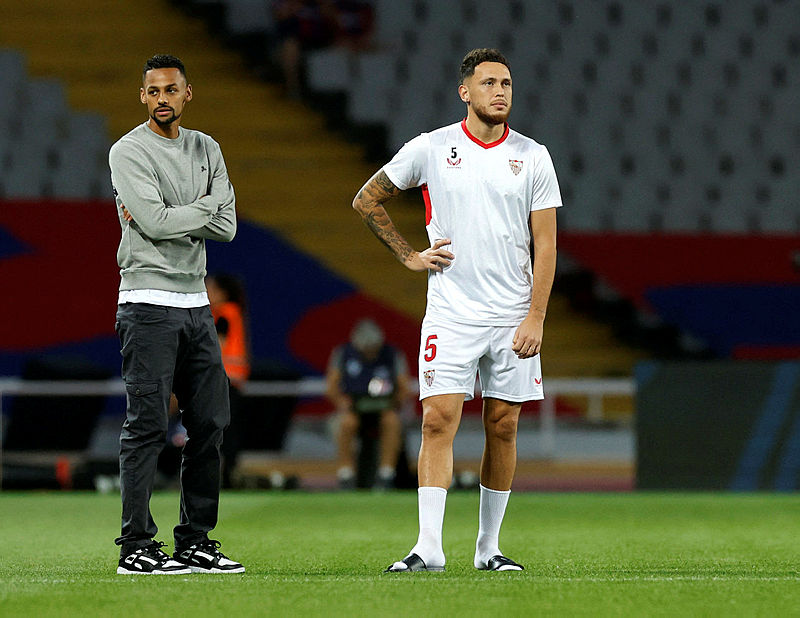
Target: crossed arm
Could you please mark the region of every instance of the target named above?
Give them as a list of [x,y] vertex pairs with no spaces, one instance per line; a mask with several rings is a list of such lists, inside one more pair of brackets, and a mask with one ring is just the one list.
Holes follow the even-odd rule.
[[230,242],[236,231],[235,197],[220,153],[207,193],[193,203],[174,208],[166,207],[153,171],[135,154],[123,149],[112,149],[109,159],[114,185],[118,192],[118,200],[122,218],[126,221],[135,223],[144,235],[153,240],[164,240],[188,236]]
[[[222,205],[217,212],[212,215],[210,220],[202,227],[188,232],[188,235],[194,238],[201,238],[223,242],[228,242],[232,240],[235,234],[237,227],[237,223],[235,209],[232,203]],[[128,222],[133,221],[133,217],[124,204],[120,204],[123,219]]]
[[227,169],[221,151],[218,146],[212,153],[209,163],[213,171],[210,179],[208,193],[219,206],[208,222],[203,226],[190,232],[188,236],[223,242],[230,242],[236,234],[237,226],[234,191],[229,179]]
[[442,247],[451,243],[449,239],[438,240],[433,246],[421,252],[416,252],[397,230],[383,204],[399,194],[401,190],[393,184],[382,168],[363,186],[354,199],[352,205],[372,232],[395,256],[403,264],[411,270],[419,272],[429,270],[439,272],[449,265],[454,255]]

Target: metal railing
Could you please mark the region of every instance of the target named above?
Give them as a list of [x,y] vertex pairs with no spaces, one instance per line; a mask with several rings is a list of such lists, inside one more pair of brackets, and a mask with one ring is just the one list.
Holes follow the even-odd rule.
[[[542,450],[545,456],[552,456],[555,451],[556,417],[556,397],[567,395],[586,396],[588,401],[586,419],[598,421],[603,419],[605,396],[634,396],[635,384],[633,378],[551,378],[546,381],[546,396],[541,405],[540,420]],[[3,435],[3,400],[5,396],[126,396],[125,383],[120,379],[85,381],[32,381],[15,378],[0,378],[0,439]],[[254,381],[246,383],[243,391],[245,395],[258,396],[280,396],[315,397],[322,396],[325,391],[325,379],[320,377],[309,377],[290,381]],[[0,440],[0,487],[2,483],[2,444]],[[412,381],[413,388],[418,392],[416,381]]]

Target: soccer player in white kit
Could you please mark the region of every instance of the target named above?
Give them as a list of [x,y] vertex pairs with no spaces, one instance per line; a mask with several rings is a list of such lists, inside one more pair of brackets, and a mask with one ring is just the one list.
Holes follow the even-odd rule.
[[[482,391],[485,446],[481,465],[479,530],[474,559],[475,568],[498,571],[524,569],[501,553],[498,540],[516,465],[516,432],[522,402],[544,398],[539,355],[543,333],[543,325],[555,271],[556,255],[556,209],[562,205],[557,179],[547,148],[509,128],[507,121],[512,106],[512,83],[508,62],[498,50],[478,48],[468,53],[461,64],[458,94],[468,108],[465,120],[413,138],[362,187],[352,204],[368,226],[408,269],[428,272],[427,310],[422,325],[419,364],[420,398],[423,406],[422,441],[418,464],[419,538],[409,555],[388,567],[387,572],[444,571],[442,528],[446,497],[453,473],[453,440],[459,425],[464,400],[472,398],[477,371]],[[382,204],[409,187],[421,187],[426,208],[426,226],[431,246],[417,253],[397,231]]]

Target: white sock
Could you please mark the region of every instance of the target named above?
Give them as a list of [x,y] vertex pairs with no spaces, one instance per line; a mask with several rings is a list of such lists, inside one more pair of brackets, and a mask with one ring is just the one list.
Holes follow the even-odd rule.
[[391,480],[395,478],[395,468],[388,466],[380,466],[378,470],[378,477],[383,480]]
[[348,481],[354,478],[355,474],[353,468],[347,466],[343,466],[337,470],[337,479],[340,481]]
[[419,535],[417,543],[409,554],[416,553],[425,563],[429,567],[442,567],[446,564],[442,546],[442,529],[447,493],[446,489],[438,487],[419,487],[418,492],[419,520]]
[[497,555],[502,555],[499,546],[499,533],[510,494],[510,491],[500,491],[492,490],[480,485],[480,496],[479,529],[474,560],[474,567],[479,568],[486,568],[488,560]]

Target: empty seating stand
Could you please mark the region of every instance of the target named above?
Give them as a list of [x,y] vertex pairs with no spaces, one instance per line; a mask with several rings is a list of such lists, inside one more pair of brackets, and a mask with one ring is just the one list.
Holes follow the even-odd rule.
[[340,49],[320,50],[309,57],[309,82],[312,90],[342,90],[349,94],[349,118],[355,122],[386,124],[390,152],[419,133],[456,120],[465,112],[456,92],[456,68],[463,54],[473,47],[494,46],[506,52],[511,62],[515,89],[511,126],[549,146],[566,199],[577,212],[563,212],[565,228],[639,232],[800,233],[799,176],[791,161],[800,144],[800,119],[792,103],[800,99],[800,16],[796,3],[778,0],[746,0],[719,2],[565,0],[558,2],[511,0],[483,3],[466,0],[376,1],[375,50],[357,58]]
[[16,50],[0,49],[0,198],[15,199],[36,199],[44,197],[80,199],[111,197],[110,179],[106,158],[110,146],[104,117],[98,114],[75,112],[68,107],[63,85],[59,80],[50,78],[33,78],[27,75],[23,55]]

